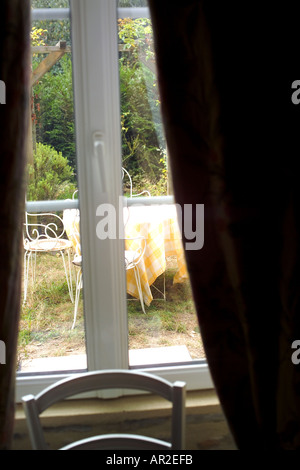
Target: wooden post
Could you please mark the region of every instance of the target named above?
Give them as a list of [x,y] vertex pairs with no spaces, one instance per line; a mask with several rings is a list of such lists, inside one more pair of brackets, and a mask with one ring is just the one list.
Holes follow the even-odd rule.
[[39,64],[37,68],[33,71],[31,79],[31,86],[33,87],[45,74],[45,73],[49,71],[55,63],[59,61],[62,56],[67,52],[70,52],[70,48],[66,46],[66,41],[59,41],[56,46],[52,47],[48,46],[40,46],[32,48],[32,51],[36,53],[42,53],[49,52],[48,56]]

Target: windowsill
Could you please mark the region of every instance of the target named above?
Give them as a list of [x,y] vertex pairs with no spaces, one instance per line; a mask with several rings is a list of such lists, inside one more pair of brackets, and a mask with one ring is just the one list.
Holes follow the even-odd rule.
[[[154,366],[158,366],[162,363],[171,365],[175,363],[177,364],[190,362],[192,359],[186,346],[179,346],[159,347],[153,348],[137,349],[129,350],[129,365],[142,368],[148,364]],[[87,358],[85,353],[81,355],[75,355],[51,357],[29,359],[23,363],[20,372],[23,373],[49,373],[73,370],[87,370]]]
[[[78,416],[83,415],[87,416],[92,415],[98,415],[111,417],[116,416],[123,412],[128,413],[137,413],[141,412],[146,413],[149,411],[152,413],[164,410],[168,410],[169,406],[165,400],[148,395],[137,395],[113,399],[96,399],[70,400],[52,406],[52,408],[44,412],[43,416],[46,420],[51,419],[62,419],[72,417],[76,420]],[[214,390],[204,390],[200,391],[195,391],[187,392],[186,405],[187,412],[196,408],[202,412],[206,412],[220,406],[218,398]],[[23,409],[21,404],[17,404],[15,416],[16,420],[25,420]]]
[[[78,439],[84,437],[82,433],[98,434],[102,432],[113,432],[117,430],[127,432],[138,432],[139,428],[151,430],[151,435],[157,438],[169,430],[169,404],[165,400],[149,395],[142,395],[138,396],[129,396],[116,399],[96,400],[98,399],[71,400],[55,405],[43,414],[43,422],[48,430],[47,438],[53,449],[65,444],[64,439],[71,438]],[[217,450],[236,449],[220,406],[218,398],[214,390],[188,391],[186,401],[186,448],[190,450],[195,449],[201,450],[208,449]],[[18,450],[31,448],[28,436],[25,416],[21,405],[17,405],[15,419],[15,433],[13,445],[13,449]]]

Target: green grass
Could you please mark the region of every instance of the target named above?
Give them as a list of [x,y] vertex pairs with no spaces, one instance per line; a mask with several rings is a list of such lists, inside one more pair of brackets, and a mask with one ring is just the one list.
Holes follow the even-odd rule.
[[[185,344],[195,358],[203,353],[200,335],[196,331],[198,325],[191,293],[190,287],[188,282],[180,284],[173,284],[173,280],[175,272],[174,268],[166,270],[166,300],[153,300],[150,306],[146,308],[146,315],[142,314],[139,300],[128,300],[128,324],[129,344],[130,348],[138,348]],[[155,283],[161,291],[163,284],[163,275]],[[154,299],[157,292],[152,288]]]
[[[41,253],[37,256],[36,277],[35,286],[29,285],[27,302],[22,307],[19,336],[19,360],[26,358],[60,356],[85,352],[85,340],[82,293],[75,328],[71,330],[73,319],[74,305],[70,299],[61,257]],[[193,357],[199,357],[202,353],[202,346],[192,299],[189,283],[173,284],[175,268],[167,269],[165,279],[167,300],[157,300],[157,291],[152,288],[154,299],[150,306],[146,308],[146,316],[142,311],[139,300],[128,300],[128,325],[129,345],[130,349],[173,345],[178,344],[186,344]],[[159,289],[163,290],[163,275],[155,283]],[[75,293],[75,283],[73,287]]]

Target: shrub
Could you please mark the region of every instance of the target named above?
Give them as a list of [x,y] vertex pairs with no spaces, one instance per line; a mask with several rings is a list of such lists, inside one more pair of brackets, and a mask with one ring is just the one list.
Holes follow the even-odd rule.
[[37,143],[36,150],[33,157],[33,164],[28,164],[28,180],[27,199],[28,201],[45,200],[51,200],[71,198],[76,188],[73,171],[71,167],[69,166],[67,158],[63,157],[62,153],[57,151],[50,146],[39,143]]
[[66,55],[60,60],[59,64],[43,77],[39,84],[35,88],[35,100],[37,111],[37,124],[36,133],[38,141],[51,146],[68,157],[69,163],[75,171],[76,169],[75,132],[72,75],[72,69],[71,58]]
[[119,21],[119,37],[123,46],[123,51],[120,55],[120,80],[122,144],[123,164],[133,178],[146,180],[156,186],[162,178],[164,169],[163,161],[165,142],[160,113],[159,102],[156,80],[152,39],[152,32],[150,20],[146,19],[140,19],[134,20],[127,18]]

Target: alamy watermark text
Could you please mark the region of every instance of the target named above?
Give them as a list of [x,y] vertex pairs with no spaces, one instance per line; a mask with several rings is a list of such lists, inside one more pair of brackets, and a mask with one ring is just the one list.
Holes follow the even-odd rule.
[[6,364],[6,346],[4,342],[0,340],[0,364]]
[[[185,239],[185,250],[199,250],[203,248],[204,244],[204,204],[198,204],[194,205],[190,204],[186,204],[182,206],[175,204],[179,229],[179,237]],[[124,215],[123,210],[123,197],[120,198],[118,216],[117,215],[117,211],[114,205],[108,203],[99,205],[96,210],[96,215],[99,220],[96,226],[96,232],[97,236],[100,240],[111,239],[123,239],[125,238],[123,230],[123,219]],[[171,226],[166,225],[164,228],[164,236],[165,240],[170,240],[174,235]],[[159,211],[157,211],[156,218],[157,222],[163,221],[163,217],[160,219]],[[129,207],[137,207],[141,208],[146,207],[141,204],[135,204]]]
[[1,80],[0,81],[0,104],[6,104],[6,89],[5,82]]

